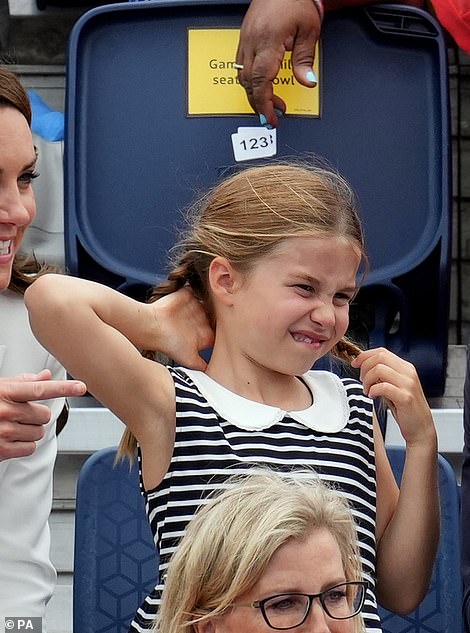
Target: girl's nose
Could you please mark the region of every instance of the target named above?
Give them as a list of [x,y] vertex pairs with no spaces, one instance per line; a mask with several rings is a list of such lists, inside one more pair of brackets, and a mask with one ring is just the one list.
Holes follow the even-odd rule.
[[335,324],[335,314],[334,307],[330,302],[323,301],[316,305],[312,310],[310,316],[311,321],[317,323],[325,328],[329,327],[333,327]]

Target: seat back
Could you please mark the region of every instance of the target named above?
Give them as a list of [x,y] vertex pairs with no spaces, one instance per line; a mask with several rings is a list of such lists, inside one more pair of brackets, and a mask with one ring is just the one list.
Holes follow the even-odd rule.
[[[132,617],[146,595],[154,588],[158,559],[145,513],[143,498],[139,491],[138,472],[136,463],[130,470],[126,462],[115,466],[116,448],[106,448],[98,451],[86,461],[80,472],[77,489],[73,607],[74,633],[126,633]],[[398,616],[382,609],[383,633],[462,633],[461,605],[462,597],[459,552],[459,494],[454,472],[446,460],[439,455],[439,483],[441,499],[442,532],[431,584],[428,594],[416,611],[407,616]],[[386,449],[398,482],[401,478],[405,455],[403,447],[392,447]]]
[[[460,571],[460,531],[459,524],[460,500],[459,489],[453,469],[444,457],[439,454],[439,485],[441,509],[441,534],[437,558],[435,563],[430,587],[426,596],[417,609],[407,616],[396,615],[384,609],[380,609],[383,633],[417,633],[426,631],[428,633],[460,633],[464,630],[461,610],[462,598],[462,579]],[[388,447],[387,452],[396,479],[400,484],[405,458],[405,449],[401,447]]]
[[461,475],[461,531],[462,541],[461,564],[464,586],[463,608],[464,626],[465,633],[470,633],[470,532],[469,528],[470,524],[470,345],[467,346],[466,369],[464,387],[464,408],[463,412],[464,424],[464,438],[463,459]]
[[75,521],[74,581],[73,588],[73,633],[127,633],[129,625],[138,607],[154,587],[157,575],[158,557],[146,516],[143,498],[139,490],[138,468],[136,463],[130,469],[127,461],[114,465],[116,448],[105,448],[94,453],[83,465],[78,479]]
[[[71,34],[67,70],[66,102],[65,237],[67,266],[74,275],[98,280],[139,298],[166,273],[168,251],[181,231],[181,212],[199,193],[236,168],[230,140],[237,127],[259,125],[256,115],[231,114],[229,90],[235,90],[236,70],[216,67],[230,65],[236,53],[225,52],[224,63],[210,45],[191,50],[188,32],[239,29],[247,5],[241,0],[163,1],[113,4],[91,10],[77,21]],[[366,347],[383,345],[416,364],[427,396],[441,395],[444,390],[448,331],[450,256],[450,147],[446,45],[439,24],[428,14],[412,7],[374,6],[327,13],[323,26],[319,54],[319,87],[307,93],[319,101],[318,117],[304,116],[301,111],[282,118],[278,131],[278,156],[311,159],[312,154],[325,158],[350,180],[359,197],[370,264],[369,273],[352,309],[353,332]],[[191,92],[189,52],[205,62],[198,81],[216,81],[222,97],[206,98],[214,112],[223,103],[229,104],[216,114],[194,114],[187,99]]]

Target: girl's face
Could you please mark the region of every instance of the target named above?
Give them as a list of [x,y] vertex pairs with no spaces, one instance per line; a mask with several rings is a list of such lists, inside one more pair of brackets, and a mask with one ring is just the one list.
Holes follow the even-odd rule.
[[0,106],[0,291],[6,290],[10,282],[14,257],[20,247],[25,231],[35,217],[36,209],[35,200],[31,184],[36,162],[36,155],[33,143],[31,131],[25,118],[18,110],[8,106]]
[[[236,600],[234,607],[221,616],[195,626],[197,633],[272,633],[273,629],[266,623],[260,608],[250,606],[254,602],[281,594],[292,593],[316,594],[325,591],[346,580],[340,551],[337,541],[327,529],[314,530],[305,540],[290,540],[285,543],[275,552],[263,574],[252,588]],[[314,598],[309,613],[304,623],[291,629],[293,633],[352,633],[354,629],[354,618],[339,620],[333,619],[326,614],[318,598]],[[284,601],[274,602],[266,610],[271,617],[275,618],[278,625],[291,623],[286,620],[286,610],[292,608],[292,599],[285,597]],[[330,600],[334,609],[339,609],[340,596],[335,594]]]
[[240,281],[234,288],[232,312],[231,332],[237,339],[242,354],[256,364],[286,375],[300,375],[308,371],[317,360],[331,350],[344,335],[349,324],[349,305],[356,292],[356,278],[361,258],[357,248],[344,238],[330,237],[291,237],[281,242],[273,253],[259,261],[248,274],[239,275]]

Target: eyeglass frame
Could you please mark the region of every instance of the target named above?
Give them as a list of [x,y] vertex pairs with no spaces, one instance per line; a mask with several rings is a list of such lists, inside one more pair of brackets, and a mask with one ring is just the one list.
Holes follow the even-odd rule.
[[[338,620],[345,620],[357,616],[361,611],[364,605],[367,589],[370,584],[366,581],[344,581],[328,588],[321,592],[314,594],[310,594],[299,592],[285,592],[269,596],[261,600],[254,601],[249,604],[241,604],[235,603],[234,606],[242,606],[255,608],[259,608],[266,623],[269,627],[275,630],[290,630],[304,624],[310,612],[314,600],[318,599],[323,610],[331,619]],[[303,596],[309,599],[308,605],[302,620],[293,626],[287,627],[276,627],[271,624],[266,614],[265,607],[266,602],[275,598],[284,596]],[[331,615],[324,603],[324,595],[338,587],[342,587],[346,585],[362,586],[362,599],[356,611],[350,615],[343,617],[338,617]]]

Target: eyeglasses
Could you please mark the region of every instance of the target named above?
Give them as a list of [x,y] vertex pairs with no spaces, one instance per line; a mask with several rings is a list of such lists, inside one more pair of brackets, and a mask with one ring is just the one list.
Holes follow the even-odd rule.
[[337,620],[344,620],[356,616],[361,610],[365,600],[366,590],[368,583],[364,581],[348,581],[331,587],[324,591],[316,594],[292,593],[285,593],[279,594],[255,601],[247,605],[237,604],[236,606],[259,608],[267,625],[271,628],[278,630],[288,630],[302,625],[308,617],[313,601],[318,599],[325,613],[331,618]]

